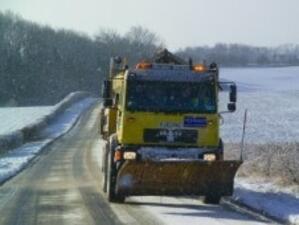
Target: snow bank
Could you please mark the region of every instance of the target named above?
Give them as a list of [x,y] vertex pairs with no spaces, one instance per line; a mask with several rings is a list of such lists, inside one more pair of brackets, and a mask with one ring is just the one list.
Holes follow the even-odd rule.
[[25,123],[21,123],[9,133],[0,134],[0,154],[5,153],[7,150],[15,148],[33,139],[38,132],[42,129],[46,127],[49,123],[59,115],[67,108],[76,102],[80,101],[84,98],[88,97],[88,92],[75,92],[70,94],[61,101],[54,106],[43,115],[35,120],[35,117],[31,118]]
[[284,191],[280,188],[275,185],[271,183],[260,182],[254,181],[250,181],[247,179],[236,179],[235,186],[234,195],[232,199],[239,204],[243,205],[253,210],[261,213],[265,215],[287,224],[294,224],[299,225],[299,196],[290,192]]
[[20,131],[16,131],[9,134],[3,135],[0,136],[0,154],[8,150],[9,149],[22,145],[24,140],[23,135],[24,134]]
[[54,105],[50,106],[20,107],[0,107],[0,136],[7,135],[17,131],[21,130],[21,128],[25,127],[31,124],[35,121],[37,121],[43,118],[54,110],[55,106],[56,105]]
[[[28,163],[38,155],[43,148],[70,130],[79,118],[81,114],[89,108],[95,103],[95,99],[91,98],[86,98],[79,101],[80,97],[75,97],[78,101],[61,113],[57,114],[55,118],[51,117],[51,122],[49,122],[47,126],[41,129],[36,137],[36,141],[32,141],[25,144],[15,149],[9,151],[3,154],[0,159],[0,183],[4,182],[8,179],[16,174],[24,168],[25,168]],[[66,107],[70,103],[62,103],[65,105],[62,107]],[[71,100],[71,102],[75,100]]]

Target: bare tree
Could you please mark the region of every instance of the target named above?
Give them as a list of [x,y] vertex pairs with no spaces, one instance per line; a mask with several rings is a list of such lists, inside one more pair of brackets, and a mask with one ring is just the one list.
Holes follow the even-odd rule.
[[125,34],[125,38],[129,40],[131,44],[136,44],[146,46],[156,46],[160,47],[164,46],[164,44],[161,38],[156,34],[147,29],[140,26],[132,26],[129,31]]

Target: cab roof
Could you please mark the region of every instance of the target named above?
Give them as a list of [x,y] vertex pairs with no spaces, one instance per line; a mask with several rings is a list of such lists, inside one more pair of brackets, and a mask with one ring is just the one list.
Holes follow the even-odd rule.
[[216,75],[216,71],[207,70],[203,72],[197,72],[193,70],[190,69],[190,66],[186,65],[159,64],[153,64],[152,68],[146,69],[134,69],[128,70],[127,75],[127,79],[132,80],[136,80],[157,81],[161,81],[194,82],[200,82],[208,80],[212,80]]

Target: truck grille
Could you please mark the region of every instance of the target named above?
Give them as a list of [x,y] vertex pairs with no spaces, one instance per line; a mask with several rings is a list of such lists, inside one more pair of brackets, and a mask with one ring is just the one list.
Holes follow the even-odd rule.
[[144,133],[143,138],[144,138],[144,142],[159,143],[180,143],[195,144],[197,141],[198,130],[184,129],[176,129],[172,130],[164,129],[144,129]]

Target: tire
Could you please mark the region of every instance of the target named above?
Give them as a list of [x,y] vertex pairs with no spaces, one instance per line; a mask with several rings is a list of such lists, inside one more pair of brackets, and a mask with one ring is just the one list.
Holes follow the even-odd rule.
[[125,201],[125,197],[121,195],[117,194],[115,189],[116,187],[116,183],[117,171],[113,161],[114,154],[114,150],[117,144],[116,143],[115,138],[113,141],[113,136],[112,136],[109,141],[109,151],[108,155],[107,172],[106,174],[107,178],[107,186],[106,184],[107,189],[107,193],[108,201],[111,202],[118,203],[122,203]]
[[104,115],[104,109],[102,109],[100,113],[100,121],[98,129],[99,134],[103,137],[104,136],[104,132],[103,128],[105,120]]
[[102,190],[105,194],[107,191],[107,163],[108,159],[107,154],[109,150],[109,147],[107,143],[106,145],[103,153],[102,160],[102,170],[101,168],[102,176]]
[[206,195],[204,198],[204,203],[209,204],[219,204],[221,199],[221,196],[217,195]]

